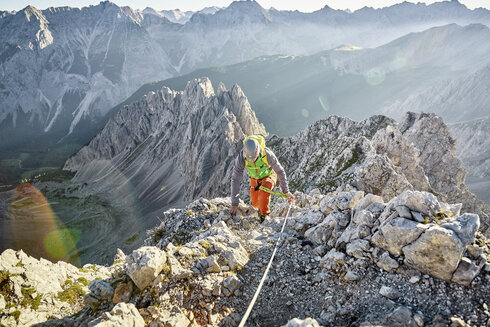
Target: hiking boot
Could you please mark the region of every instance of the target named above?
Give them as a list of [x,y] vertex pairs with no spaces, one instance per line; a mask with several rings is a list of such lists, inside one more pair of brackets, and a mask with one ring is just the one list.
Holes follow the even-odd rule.
[[270,216],[263,214],[259,213],[259,219],[260,223],[262,223]]

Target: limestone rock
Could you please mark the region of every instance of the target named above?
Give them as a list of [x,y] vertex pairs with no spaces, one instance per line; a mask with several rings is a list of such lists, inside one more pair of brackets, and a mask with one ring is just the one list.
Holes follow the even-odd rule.
[[461,216],[454,219],[445,220],[445,222],[440,225],[443,228],[449,229],[455,232],[458,237],[463,243],[465,247],[473,242],[475,238],[476,233],[480,226],[480,220],[478,215],[474,214],[465,214]]
[[365,240],[358,239],[356,240],[355,240],[351,243],[347,244],[346,251],[347,255],[349,255],[359,259],[360,258],[364,258],[366,252],[369,252],[370,246],[369,241]]
[[109,327],[124,326],[141,327],[145,326],[144,320],[141,316],[134,304],[130,303],[118,303],[110,312],[106,314],[102,317],[93,321],[88,324],[89,327]]
[[222,289],[223,293],[225,296],[229,296],[232,294],[241,287],[242,284],[238,278],[234,276],[230,276],[223,281],[222,285]]
[[114,295],[112,300],[115,304],[123,302],[128,302],[131,298],[133,291],[133,284],[130,280],[126,282],[122,282],[118,284],[114,292]]
[[373,235],[372,242],[378,246],[389,251],[390,253],[398,255],[402,253],[402,248],[416,240],[428,227],[427,225],[420,224],[411,220],[408,220],[404,218],[396,218],[388,221],[380,227],[380,230]]
[[347,281],[356,281],[362,278],[355,272],[349,269],[344,277],[344,279]]
[[170,266],[170,274],[169,274],[171,278],[180,279],[184,279],[188,278],[192,275],[192,271],[183,268],[179,261],[172,255],[167,255],[167,262]]
[[146,286],[150,285],[162,270],[167,258],[165,252],[154,246],[145,246],[134,251],[129,255],[127,256],[127,260],[125,268],[126,272],[140,290],[144,289]]
[[410,141],[421,151],[420,156],[420,165],[424,170],[428,178],[432,189],[439,194],[442,201],[450,203],[463,203],[463,212],[472,212],[480,215],[483,231],[490,225],[489,217],[489,208],[481,201],[477,199],[475,195],[470,192],[464,183],[466,175],[466,171],[461,161],[455,156],[455,142],[448,129],[441,118],[434,114],[430,113],[418,113],[408,112],[400,124],[399,128],[403,135]]
[[388,252],[384,252],[378,259],[376,262],[376,265],[381,268],[388,272],[394,269],[397,269],[399,266],[398,262],[392,258],[391,257]]
[[391,287],[385,285],[383,286],[382,286],[379,292],[379,294],[392,300],[394,300],[400,297],[401,295],[402,294],[395,289]]
[[467,258],[463,257],[460,262],[457,268],[452,277],[451,281],[467,286],[471,284],[472,280],[477,276],[481,269],[482,265],[477,266],[474,262]]
[[336,248],[332,248],[322,259],[321,264],[327,269],[336,271],[342,269],[344,265],[345,261],[345,254],[341,252],[337,252]]
[[355,208],[356,212],[363,210],[369,207],[372,203],[384,204],[383,199],[382,197],[369,193],[363,197],[363,198],[356,206]]
[[387,324],[388,326],[399,327],[418,327],[417,323],[416,322],[413,317],[412,311],[408,308],[404,306],[400,306],[387,316]]
[[439,278],[449,281],[452,277],[453,272],[457,269],[460,260],[465,249],[464,244],[460,241],[455,232],[451,230],[436,225],[431,227],[420,236],[416,241],[409,245],[405,246],[402,250],[405,256],[404,263]]
[[330,238],[334,229],[335,228],[331,226],[329,220],[318,225],[312,227],[305,232],[305,237],[318,245],[320,245],[324,243]]
[[110,300],[113,298],[114,294],[114,290],[112,286],[108,283],[104,281],[100,280],[92,280],[88,286],[88,287],[91,291],[93,296],[103,300]]
[[214,256],[209,256],[203,259],[206,267],[206,272],[213,273],[220,273],[221,271],[221,269]]
[[320,326],[316,320],[311,318],[307,318],[303,320],[296,318],[289,320],[287,324],[283,327],[320,327]]

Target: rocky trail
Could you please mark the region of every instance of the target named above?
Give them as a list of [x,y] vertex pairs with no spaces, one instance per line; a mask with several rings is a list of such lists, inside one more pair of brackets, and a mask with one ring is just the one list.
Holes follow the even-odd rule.
[[[55,264],[30,258],[21,252],[5,251],[0,258],[0,268],[2,272],[0,308],[3,312],[0,324],[7,326],[25,326],[37,323],[41,326],[200,326],[237,326],[257,287],[277,241],[281,235],[277,254],[258,300],[246,325],[251,326],[426,326],[489,326],[490,272],[490,242],[479,231],[479,216],[459,213],[461,206],[444,203],[428,192],[407,191],[387,202],[377,196],[346,188],[325,194],[316,189],[308,194],[298,192],[283,234],[279,233],[287,203],[277,200],[270,218],[260,225],[254,209],[241,202],[237,217],[228,216],[229,198],[198,199],[183,209],[172,209],[165,212],[165,222],[150,231],[144,246],[127,255],[119,251],[111,266],[87,265],[79,269],[62,262]],[[34,310],[33,301],[38,303]]]

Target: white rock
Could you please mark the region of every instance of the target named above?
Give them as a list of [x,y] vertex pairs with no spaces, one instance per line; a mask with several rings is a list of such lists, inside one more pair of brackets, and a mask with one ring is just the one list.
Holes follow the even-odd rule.
[[384,252],[378,259],[376,263],[377,266],[388,272],[394,269],[397,269],[399,266],[398,262],[392,258],[391,257],[388,252]]
[[465,248],[463,244],[453,231],[436,225],[434,225],[425,232],[413,243],[404,247],[403,252],[405,256],[404,263],[418,269],[423,272],[448,281],[451,280],[453,272],[456,270]]
[[390,253],[400,255],[403,247],[415,241],[424,231],[428,229],[428,225],[421,224],[414,221],[403,218],[396,218],[387,221],[385,224],[381,225],[380,230],[373,235],[372,242],[379,247],[388,250]]
[[167,255],[167,262],[170,266],[170,271],[169,275],[171,278],[180,279],[184,279],[188,278],[192,276],[192,271],[187,269],[184,269],[176,258],[171,255]]
[[370,246],[369,241],[365,240],[357,239],[348,244],[347,243],[346,251],[347,255],[349,255],[359,259],[365,257],[365,253],[369,251],[371,247]]
[[124,303],[119,303],[108,313],[101,318],[98,319],[89,323],[88,326],[93,327],[114,327],[118,326],[137,327],[144,327],[145,323],[138,310],[132,303],[126,303],[122,302]]
[[311,318],[306,318],[305,320],[301,320],[297,318],[295,318],[288,321],[288,323],[283,327],[320,327],[320,326],[317,321]]
[[379,294],[392,300],[399,298],[401,295],[402,294],[393,288],[385,285],[383,286],[382,286],[379,292]]
[[165,252],[156,247],[146,246],[133,251],[127,258],[125,269],[127,274],[133,281],[137,287],[141,290],[150,285],[162,270],[167,258]]

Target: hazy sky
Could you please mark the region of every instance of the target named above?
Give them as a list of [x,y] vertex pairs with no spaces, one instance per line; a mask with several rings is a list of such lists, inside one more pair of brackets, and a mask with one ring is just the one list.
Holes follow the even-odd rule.
[[[377,8],[389,6],[396,3],[403,2],[396,0],[259,0],[258,2],[265,8],[273,7],[277,9],[288,10],[297,10],[305,12],[309,12],[320,9],[326,5],[336,9],[344,9],[348,8],[354,10],[367,6]],[[151,7],[158,10],[167,9],[198,10],[210,6],[216,6],[220,7],[227,6],[233,1],[230,0],[111,0],[119,6],[129,6],[135,9],[143,9],[146,7]],[[0,0],[0,10],[18,10],[23,8],[30,4],[39,9],[44,9],[48,7],[56,7],[63,6],[80,7],[97,4],[101,1],[95,0]],[[484,7],[490,9],[490,0],[460,0],[461,3],[465,4],[468,8],[473,9],[479,7]],[[433,0],[428,0],[424,1],[409,1],[412,2],[418,2],[433,3]]]

